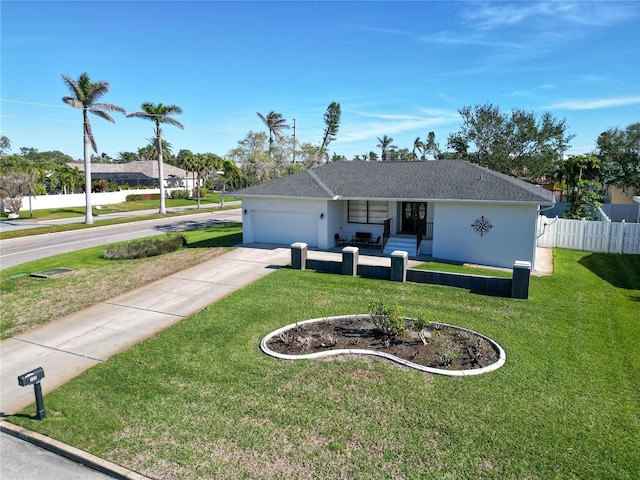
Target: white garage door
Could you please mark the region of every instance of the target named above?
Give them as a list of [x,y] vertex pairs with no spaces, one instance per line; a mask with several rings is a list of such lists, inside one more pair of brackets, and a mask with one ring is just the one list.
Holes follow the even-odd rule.
[[253,226],[254,224],[254,241],[258,242],[284,244],[289,245],[295,242],[303,242],[310,246],[318,247],[318,228],[316,216],[312,215],[295,213],[278,213],[254,211]]

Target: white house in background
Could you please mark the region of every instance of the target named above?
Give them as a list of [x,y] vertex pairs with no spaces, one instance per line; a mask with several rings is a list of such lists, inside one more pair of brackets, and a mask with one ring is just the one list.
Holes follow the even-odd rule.
[[340,238],[352,245],[358,232],[370,233],[374,244],[379,236],[387,254],[396,249],[407,250],[412,258],[419,254],[452,261],[466,262],[511,268],[516,260],[535,262],[537,216],[540,208],[554,205],[553,193],[540,187],[462,160],[442,160],[419,162],[375,162],[339,161],[246,188],[233,194],[242,198],[244,244],[256,242],[283,244],[302,242],[320,249],[333,248]]
[[[91,167],[92,181],[99,180],[105,180],[113,182],[119,185],[128,185],[131,187],[159,187],[158,176],[158,162],[154,160],[148,161],[137,161],[125,163],[92,163]],[[184,170],[169,164],[163,163],[164,187],[173,188],[181,187],[187,189],[192,189],[195,182],[192,175]],[[84,171],[84,162],[67,163],[68,166]]]

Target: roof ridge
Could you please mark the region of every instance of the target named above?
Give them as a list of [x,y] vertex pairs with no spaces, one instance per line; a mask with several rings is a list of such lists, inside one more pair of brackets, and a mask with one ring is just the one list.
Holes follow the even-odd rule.
[[309,176],[315,181],[318,186],[328,194],[330,198],[335,199],[338,197],[320,178],[312,169],[307,169],[306,171]]
[[516,187],[527,191],[533,194],[540,194],[540,192],[545,190],[540,186],[513,176],[502,173],[491,169],[473,162],[466,161],[471,165],[477,169],[482,170],[495,177],[500,178],[507,181]]

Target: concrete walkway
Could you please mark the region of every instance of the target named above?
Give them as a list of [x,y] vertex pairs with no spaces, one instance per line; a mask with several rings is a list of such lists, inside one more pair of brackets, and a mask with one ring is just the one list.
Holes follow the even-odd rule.
[[0,417],[14,414],[34,402],[33,387],[19,387],[17,376],[42,366],[46,375],[41,384],[44,394],[55,389],[86,370],[148,338],[235,291],[290,263],[290,251],[287,247],[262,245],[238,248],[221,256],[73,314],[33,329],[20,335],[0,342]]

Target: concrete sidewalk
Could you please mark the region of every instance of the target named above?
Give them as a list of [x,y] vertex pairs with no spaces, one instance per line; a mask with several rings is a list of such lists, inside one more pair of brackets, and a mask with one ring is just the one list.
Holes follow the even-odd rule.
[[73,314],[41,326],[0,343],[0,417],[14,414],[34,402],[33,388],[18,386],[17,376],[42,366],[46,376],[40,384],[45,395],[86,370],[148,338],[235,291],[290,263],[290,248],[262,244],[238,248],[221,256]]

